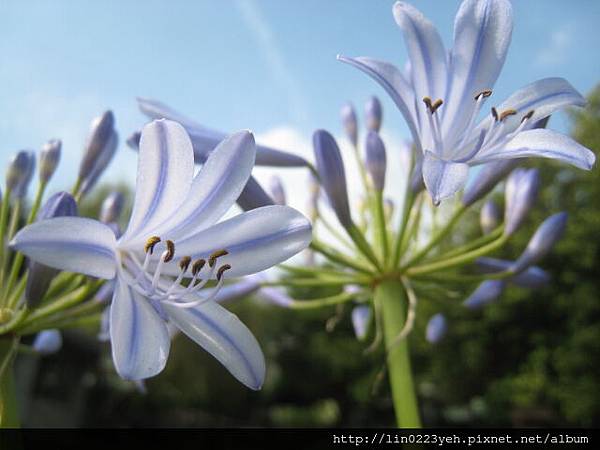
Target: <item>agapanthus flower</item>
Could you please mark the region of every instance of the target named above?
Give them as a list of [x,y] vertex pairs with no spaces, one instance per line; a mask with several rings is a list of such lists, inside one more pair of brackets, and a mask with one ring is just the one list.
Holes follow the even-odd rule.
[[547,78],[536,81],[520,89],[503,102],[492,108],[486,117],[478,122],[483,107],[490,97],[505,60],[511,39],[513,24],[511,4],[506,0],[465,0],[460,7],[455,20],[453,48],[447,51],[435,27],[421,12],[409,4],[398,2],[393,6],[393,15],[403,34],[410,62],[404,72],[390,63],[367,57],[350,58],[339,55],[340,60],[357,67],[375,80],[385,89],[402,113],[410,129],[414,143],[424,156],[422,172],[425,184],[435,205],[464,187],[470,166],[509,159],[533,156],[557,159],[583,169],[590,169],[596,160],[592,152],[571,139],[554,131],[534,128],[536,123],[559,109],[569,106],[583,106],[584,98],[563,78]]
[[[166,322],[175,326],[217,358],[236,378],[250,388],[257,389],[262,385],[265,372],[264,358],[256,339],[237,317],[213,301],[226,278],[256,273],[287,259],[307,246],[311,238],[311,226],[304,216],[288,206],[269,206],[241,214],[222,222],[216,223],[236,200],[247,181],[254,164],[256,150],[252,134],[245,131],[229,136],[210,154],[198,174],[194,177],[194,153],[189,136],[180,124],[166,120],[157,120],[144,127],[141,137],[135,200],[128,227],[118,240],[111,228],[96,220],[77,217],[61,217],[35,223],[21,230],[13,239],[11,246],[35,261],[59,269],[115,281],[109,324],[113,360],[117,371],[124,379],[137,380],[154,376],[165,367],[171,344]],[[201,289],[209,283],[214,286],[206,295]]]

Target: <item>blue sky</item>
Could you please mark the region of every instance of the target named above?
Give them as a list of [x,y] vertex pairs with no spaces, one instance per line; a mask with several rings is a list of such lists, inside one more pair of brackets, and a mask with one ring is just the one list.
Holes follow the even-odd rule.
[[[63,162],[54,183],[55,190],[72,185],[91,118],[109,108],[115,112],[118,131],[123,139],[145,122],[134,101],[136,95],[160,99],[206,125],[226,131],[249,128],[265,141],[306,153],[312,130],[324,127],[340,134],[339,109],[345,101],[352,100],[360,111],[369,94],[379,95],[385,107],[384,129],[396,138],[408,137],[404,122],[382,90],[363,74],[335,60],[336,54],[367,55],[403,64],[406,58],[402,39],[391,13],[392,1],[293,1],[259,0],[223,1],[46,1],[0,0],[0,165],[4,166],[14,152],[23,148],[38,149],[48,138],[62,138],[64,145]],[[520,86],[546,76],[563,76],[585,94],[600,80],[600,59],[596,56],[600,41],[600,2],[593,0],[514,0],[515,28],[507,62],[493,93],[497,103]],[[458,1],[413,1],[436,25],[449,45]],[[136,156],[122,142],[107,178],[134,180]],[[565,130],[565,120],[554,119],[553,127]]]

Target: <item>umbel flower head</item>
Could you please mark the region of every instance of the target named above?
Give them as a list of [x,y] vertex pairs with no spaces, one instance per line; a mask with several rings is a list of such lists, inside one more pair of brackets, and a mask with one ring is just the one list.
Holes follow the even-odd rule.
[[[171,344],[166,322],[174,325],[218,359],[238,380],[254,390],[263,384],[265,370],[264,358],[256,340],[240,320],[213,300],[227,278],[259,272],[287,259],[306,247],[311,239],[311,224],[298,211],[286,206],[268,206],[244,213],[219,223],[219,219],[233,204],[246,184],[254,163],[256,150],[253,135],[245,130],[226,138],[209,156],[198,174],[194,177],[194,155],[190,138],[182,126],[173,121],[158,120],[146,125],[141,135],[135,200],[128,227],[118,240],[110,227],[96,220],[77,217],[60,217],[37,222],[22,229],[11,242],[11,246],[33,260],[51,267],[115,281],[109,324],[113,359],[118,373],[125,379],[138,380],[156,375],[165,367]],[[208,294],[201,289],[209,283]]]
[[492,95],[492,90],[504,63],[511,39],[513,23],[511,5],[508,0],[465,0],[461,5],[455,19],[453,48],[447,52],[435,27],[422,13],[408,3],[396,2],[393,8],[393,15],[403,34],[409,58],[407,69],[403,72],[390,63],[367,57],[351,58],[339,55],[340,60],[360,69],[380,84],[390,96],[403,115],[410,129],[415,146],[424,156],[422,171],[424,182],[435,204],[464,188],[470,166],[509,159],[533,156],[557,159],[588,171],[596,160],[591,151],[565,136],[550,130],[535,128],[535,124],[559,109],[569,106],[582,106],[585,99],[563,78],[547,78],[536,81],[520,89],[498,105],[492,106],[484,119],[478,122],[480,113]]

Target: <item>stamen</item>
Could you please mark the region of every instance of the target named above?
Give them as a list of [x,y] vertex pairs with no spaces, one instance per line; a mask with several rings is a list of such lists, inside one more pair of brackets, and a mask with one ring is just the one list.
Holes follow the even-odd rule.
[[517,114],[517,111],[513,109],[507,109],[500,114],[499,119],[501,121],[502,121],[508,117]]
[[162,242],[161,241],[160,237],[156,236],[152,236],[147,240],[145,245],[144,248],[144,252],[147,254],[152,254],[153,252],[154,246],[160,242]]
[[490,89],[486,89],[482,91],[475,95],[474,99],[477,101],[478,100],[481,98],[487,98],[491,96],[492,94],[492,90]]
[[209,266],[210,267],[212,268],[215,264],[217,259],[220,257],[228,255],[228,253],[226,250],[222,249],[223,250],[218,250],[214,252],[210,255],[208,260]]
[[521,123],[530,119],[533,115],[535,111],[534,110],[530,110],[529,112],[525,114],[521,120]]
[[182,257],[179,263],[179,266],[183,274],[184,273],[188,270],[188,269],[191,262],[191,257],[189,256],[185,256],[183,257]]
[[170,262],[173,258],[175,254],[175,246],[173,242],[174,241],[168,240],[165,243],[167,248],[165,257],[164,258],[164,262],[166,263]]
[[498,122],[499,118],[498,113],[495,107],[492,107],[491,109],[491,113],[496,122],[497,120]]
[[230,269],[231,269],[231,265],[227,264],[225,264],[218,269],[216,277],[219,282],[223,276],[224,272]]
[[438,99],[434,102],[432,102],[431,98],[427,96],[423,98],[423,101],[430,112],[433,115],[439,107],[443,104],[443,100],[439,99]]
[[192,266],[192,274],[195,276],[200,272],[206,263],[207,262],[203,259],[199,259],[195,261]]

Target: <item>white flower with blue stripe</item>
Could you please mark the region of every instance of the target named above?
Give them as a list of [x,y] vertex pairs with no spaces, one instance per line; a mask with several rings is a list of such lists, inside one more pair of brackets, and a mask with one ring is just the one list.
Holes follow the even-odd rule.
[[508,0],[465,0],[460,7],[455,20],[453,48],[447,52],[435,27],[420,11],[408,4],[397,2],[393,8],[393,15],[403,34],[410,62],[403,72],[390,63],[367,57],[349,58],[341,55],[337,58],[363,71],[380,84],[390,96],[403,115],[410,129],[414,143],[424,156],[422,172],[425,184],[435,204],[461,190],[466,182],[470,166],[508,159],[532,156],[557,159],[588,171],[596,160],[591,151],[569,138],[551,130],[533,128],[537,122],[565,106],[584,106],[584,98],[563,78],[547,78],[536,81],[520,89],[499,105],[492,107],[486,117],[478,122],[484,104],[488,102],[507,55],[513,27],[512,8]]
[[135,201],[128,227],[118,240],[110,227],[96,220],[78,217],[59,217],[37,222],[22,229],[11,242],[11,247],[37,262],[59,269],[115,281],[109,324],[113,359],[117,371],[124,379],[139,380],[156,375],[164,369],[169,353],[170,339],[166,323],[171,323],[213,355],[241,382],[252,389],[259,389],[264,381],[265,361],[258,342],[239,319],[214,301],[225,279],[259,272],[285,260],[307,247],[311,239],[311,225],[305,217],[291,207],[275,205],[259,208],[217,223],[235,202],[248,180],[255,161],[256,147],[252,133],[244,131],[232,135],[218,145],[195,177],[193,148],[188,135],[182,126],[173,121],[157,120],[144,127],[141,137]]

